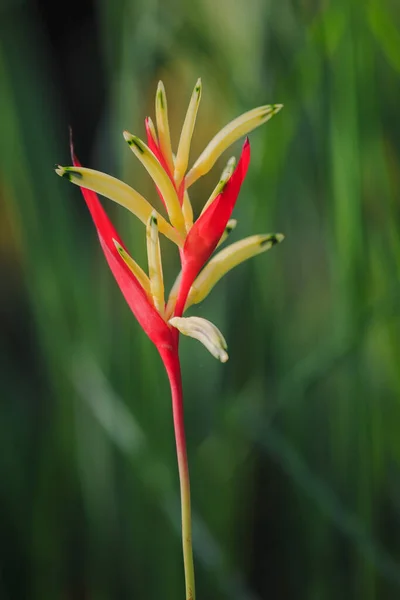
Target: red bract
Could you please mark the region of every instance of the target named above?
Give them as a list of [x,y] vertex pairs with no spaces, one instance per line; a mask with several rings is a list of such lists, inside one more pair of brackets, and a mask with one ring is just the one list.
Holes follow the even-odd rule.
[[235,170],[222,191],[203,214],[196,221],[187,236],[181,256],[182,268],[182,281],[174,315],[181,316],[183,311],[190,288],[198,274],[209,258],[219,242],[234,208],[242,184],[247,173],[250,159],[250,144],[247,138],[242,149],[241,156]]
[[162,165],[164,169],[169,175],[171,177],[167,164],[157,142],[153,135],[150,125],[150,120],[148,116],[145,120],[145,126],[148,144],[148,145],[151,150],[156,156],[159,161]]
[[[127,266],[119,254],[113,240],[115,240],[126,250],[125,246],[105,212],[96,193],[81,186],[82,193],[91,215],[97,231],[101,246],[108,264],[130,308],[141,326],[158,349],[172,347],[172,341],[171,330],[148,299],[145,291],[137,279]],[[81,165],[75,154],[71,142],[71,153],[74,166],[80,167]]]

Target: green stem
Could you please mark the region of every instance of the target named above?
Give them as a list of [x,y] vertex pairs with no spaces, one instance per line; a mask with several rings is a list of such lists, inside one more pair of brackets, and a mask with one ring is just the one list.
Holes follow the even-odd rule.
[[186,595],[186,600],[195,600],[195,584],[192,544],[191,506],[190,495],[190,485],[185,433],[184,422],[183,399],[182,382],[180,364],[178,352],[176,343],[174,350],[166,349],[162,349],[161,354],[168,376],[171,389],[174,427],[180,485],[182,528],[182,537]]

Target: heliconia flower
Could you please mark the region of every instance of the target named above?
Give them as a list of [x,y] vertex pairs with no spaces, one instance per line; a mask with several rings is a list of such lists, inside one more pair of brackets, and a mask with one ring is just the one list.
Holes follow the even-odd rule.
[[[197,220],[193,221],[193,213],[187,188],[211,169],[220,155],[237,139],[268,120],[283,107],[279,104],[263,106],[245,113],[224,127],[212,140],[187,174],[190,146],[202,93],[202,86],[200,78],[194,87],[175,156],[172,151],[165,88],[160,81],[156,95],[156,127],[149,116],[145,121],[147,143],[125,130],[124,137],[131,149],[153,179],[168,216],[168,220],[156,211],[142,195],[130,186],[111,176],[82,166],[73,153],[73,166],[56,168],[57,173],[80,186],[93,219],[108,263],[129,305],[142,327],[159,349],[173,342],[175,334],[171,335],[172,315],[181,318],[184,310],[203,299],[223,274],[244,260],[268,249],[273,243],[262,241],[274,239],[274,243],[283,239],[282,235],[253,237],[227,248],[218,254],[205,266],[216,248],[232,228],[228,224],[249,165],[250,157],[250,144],[246,138],[238,164],[234,156],[230,159]],[[96,194],[100,194],[127,208],[146,225],[149,263],[149,276],[145,273],[133,259],[113,228]],[[182,270],[165,303],[161,256],[158,239],[159,231],[180,247]]]
[[[156,126],[149,116],[145,121],[147,143],[125,130],[123,134],[131,149],[152,178],[165,209],[168,219],[163,216],[135,189],[112,176],[81,166],[74,152],[71,141],[72,166],[58,167],[55,172],[80,187],[96,228],[101,246],[109,266],[130,308],[143,329],[158,349],[167,372],[171,389],[174,426],[180,482],[182,514],[182,534],[185,578],[186,600],[195,600],[194,575],[191,535],[190,491],[183,414],[183,393],[178,350],[179,332],[201,341],[214,357],[225,363],[228,359],[226,340],[217,327],[208,320],[195,316],[183,317],[184,311],[203,300],[219,280],[234,267],[251,257],[264,252],[283,240],[283,234],[254,235],[232,244],[212,256],[215,249],[223,243],[237,224],[231,216],[250,163],[250,143],[246,137],[238,163],[234,157],[230,158],[198,218],[195,221],[188,191],[189,187],[210,170],[224,151],[233,143],[267,121],[281,110],[281,104],[267,105],[251,110],[232,121],[217,133],[187,173],[190,148],[202,92],[200,78],[194,87],[183,125],[176,154],[172,150],[166,93],[162,81],[158,85],[155,104]],[[126,208],[145,224],[148,261],[148,275],[132,258],[105,212],[97,194],[104,196]],[[160,232],[176,244],[179,250],[181,269],[166,301],[159,236]]]

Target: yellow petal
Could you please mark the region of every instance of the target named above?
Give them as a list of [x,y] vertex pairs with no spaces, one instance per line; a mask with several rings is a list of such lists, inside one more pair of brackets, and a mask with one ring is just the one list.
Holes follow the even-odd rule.
[[[151,205],[142,195],[125,183],[111,176],[101,172],[83,167],[63,167],[59,166],[56,170],[57,174],[68,179],[68,180],[77,185],[91,190],[116,202],[129,210],[145,224],[146,224],[149,217],[153,209]],[[183,239],[179,233],[160,215],[158,215],[159,230],[167,237],[179,246],[183,246]]]
[[155,105],[157,129],[158,131],[158,136],[160,147],[172,175],[174,171],[174,166],[172,154],[168,114],[167,100],[164,86],[162,82],[160,81],[157,88]]
[[183,125],[175,161],[174,179],[178,188],[186,172],[188,164],[190,150],[190,146],[196,119],[198,108],[200,103],[202,86],[201,85],[201,80],[200,77],[197,81],[191,97],[185,120]]
[[[167,321],[171,317],[174,311],[179,292],[179,289],[181,281],[182,273],[180,272],[177,277],[172,287],[169,295],[165,313]],[[227,238],[231,232],[236,228],[237,222],[235,219],[230,219],[227,224],[226,227],[217,247],[223,243]]]
[[225,340],[221,332],[214,324],[207,320],[199,317],[174,317],[168,321],[171,325],[179,330],[183,334],[194,338],[200,341],[209,351],[212,355],[223,363],[228,360],[227,345]]
[[227,182],[232,175],[236,165],[236,158],[232,156],[229,160],[222,173],[220,179],[209,198],[202,209],[201,214],[203,214],[210,205],[215,199],[223,190]]
[[148,296],[151,297],[150,280],[146,274],[136,262],[124,249],[117,240],[113,239],[113,242],[119,254],[125,263],[137,279],[142,286]]
[[228,147],[240,138],[267,121],[281,110],[283,104],[276,104],[262,106],[249,111],[238,117],[227,125],[212,139],[189,172],[186,177],[186,188],[190,187],[197,179],[205,174],[212,168],[216,161]]
[[201,302],[209,293],[215,285],[226,273],[239,264],[250,258],[268,250],[277,243],[281,242],[285,237],[281,234],[268,234],[264,235],[254,235],[232,244],[221,251],[213,257],[200,273],[191,287],[185,309],[194,304]]
[[193,210],[187,190],[185,190],[183,198],[182,210],[185,224],[186,232],[188,232],[191,228],[193,224]]
[[163,196],[171,223],[180,233],[185,234],[185,226],[181,208],[176,190],[169,176],[160,163],[157,158],[147,145],[136,136],[124,131],[123,136],[136,156],[144,166],[150,175]]
[[172,287],[169,295],[165,312],[165,317],[167,321],[172,315],[174,311],[177,299],[179,294],[179,290],[182,276],[182,272],[180,272],[177,277]]
[[165,308],[164,303],[164,287],[162,265],[158,232],[157,219],[157,215],[155,211],[152,212],[147,223],[146,233],[149,273],[151,294],[156,308],[163,317]]

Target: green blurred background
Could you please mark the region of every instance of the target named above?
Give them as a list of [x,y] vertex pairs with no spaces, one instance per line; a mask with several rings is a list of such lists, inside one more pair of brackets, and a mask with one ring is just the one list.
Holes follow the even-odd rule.
[[[396,599],[400,597],[400,117],[400,6],[398,0],[191,0],[75,0],[62,5],[41,0],[0,0],[0,215],[1,321],[0,488],[0,599],[42,600],[176,599],[184,597],[177,474],[168,385],[158,354],[135,321],[108,270],[80,191],[54,175],[53,163],[69,164],[68,123],[73,127],[77,153],[84,164],[121,177],[156,202],[151,182],[121,137],[124,127],[143,137],[143,117],[154,114],[153,99],[158,80],[163,78],[168,94],[173,140],[176,144],[191,90],[198,76],[203,78],[203,95],[193,147],[192,161],[218,129],[239,113],[264,103],[285,103],[284,111],[251,135],[252,163],[234,215],[239,221],[233,240],[255,233],[283,231],[286,242],[232,271],[195,312],[220,326],[229,343],[230,361],[221,366],[193,339],[181,340],[195,527],[195,559],[199,599],[262,600]],[[122,209],[103,201],[134,256],[145,265],[144,227]],[[224,160],[194,187],[192,197],[197,212],[219,175]],[[170,284],[179,265],[174,246],[165,242],[165,268]]]

